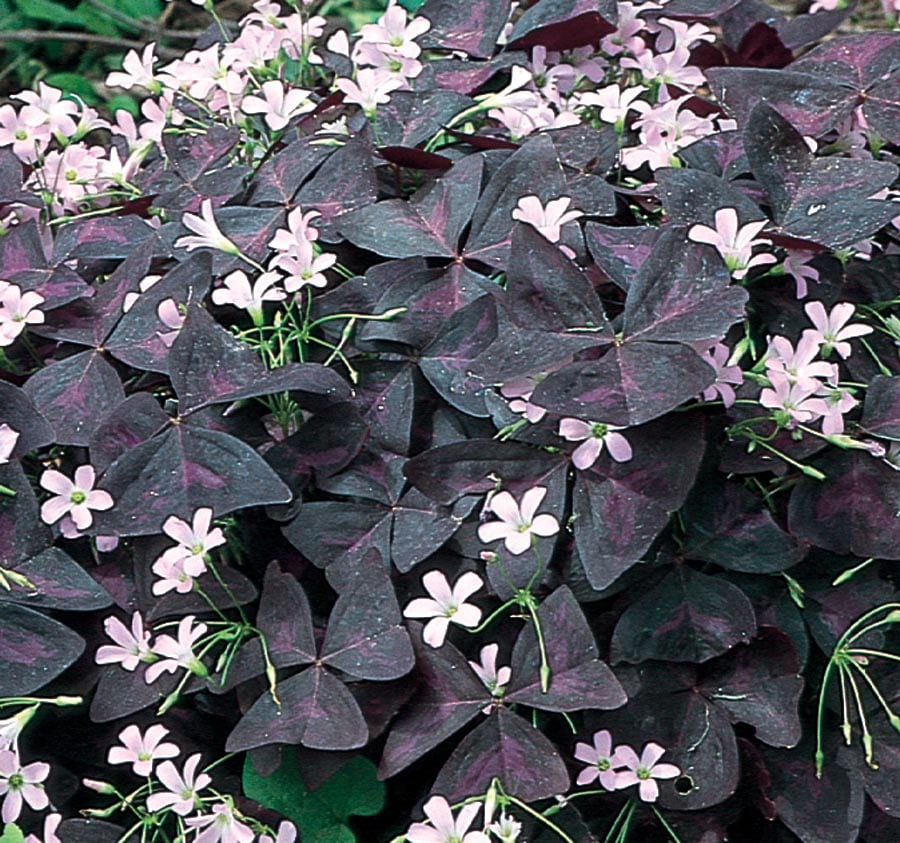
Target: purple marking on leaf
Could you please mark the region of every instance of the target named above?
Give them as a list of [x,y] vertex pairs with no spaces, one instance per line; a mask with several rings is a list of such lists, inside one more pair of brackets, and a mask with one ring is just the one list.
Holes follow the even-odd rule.
[[279,706],[273,701],[268,689],[261,695],[232,731],[226,742],[226,752],[236,752],[275,743],[299,743],[312,749],[347,750],[363,746],[368,740],[368,729],[358,705],[346,687],[323,667],[311,667],[278,683]]
[[[454,91],[439,88],[419,91],[396,91],[391,94],[390,101],[378,107],[378,139],[381,146],[378,153],[384,155],[385,148],[392,148],[407,154],[416,152],[423,156],[422,165],[433,157],[447,162],[441,167],[445,169],[453,165],[453,160],[442,156],[411,149],[424,143],[450,122],[455,115],[474,105],[473,100]],[[386,156],[388,161],[395,159]]]
[[475,58],[483,59],[490,58],[495,51],[498,38],[507,21],[510,11],[506,0],[471,0],[464,5],[452,0],[428,0],[416,13],[431,21],[431,29],[419,39],[422,46],[447,50],[460,50]]
[[[116,217],[76,219],[60,227],[54,243],[52,263],[59,264],[74,258],[87,259],[125,259],[148,238],[155,238],[155,229],[147,222],[134,215]],[[161,252],[160,244],[156,246]]]
[[54,429],[56,442],[60,444],[85,446],[90,442],[93,432],[104,414],[112,410],[125,399],[124,389],[116,371],[99,352],[91,350],[82,352],[53,363],[39,370],[27,380],[23,388]]
[[14,280],[16,274],[30,270],[43,270],[47,268],[48,264],[44,249],[44,244],[37,223],[33,220],[29,220],[21,224],[13,227],[0,239],[0,261],[5,279]]
[[741,132],[734,130],[714,134],[698,140],[679,150],[679,155],[689,166],[692,170],[700,170],[730,180],[750,170],[743,147],[743,137]]
[[33,693],[54,679],[73,663],[83,652],[85,644],[82,638],[61,623],[37,611],[10,603],[0,603],[0,697],[14,697]]
[[[736,186],[715,174],[696,169],[665,168],[655,172],[659,190],[659,195],[670,222],[676,225],[690,225],[694,223],[712,224],[716,210],[728,207],[735,209],[742,225],[749,222],[769,219],[762,213],[756,202]],[[703,197],[703,203],[698,202],[698,197]],[[686,244],[688,249],[695,248],[690,244]],[[710,152],[717,151],[713,147]]]
[[138,392],[128,397],[99,420],[88,445],[93,466],[99,471],[103,471],[113,462],[125,453],[163,430],[170,421],[169,416],[164,412],[155,398],[149,392]]
[[289,502],[290,491],[257,453],[248,445],[231,435],[186,424],[174,424],[165,431],[123,454],[108,469],[103,479],[103,487],[112,495],[117,506],[95,518],[100,535],[115,534],[122,536],[156,534],[167,517],[173,514],[189,521],[198,507],[209,506],[219,515],[249,506]]
[[900,520],[895,516],[900,509],[900,474],[892,467],[862,451],[830,451],[820,465],[827,478],[822,481],[802,478],[791,494],[788,518],[789,530],[796,537],[837,553],[851,553],[863,558],[900,559]]
[[302,183],[333,151],[327,146],[322,145],[317,137],[308,137],[299,139],[289,144],[262,164],[254,175],[247,204],[256,205],[274,204],[287,207]]
[[625,610],[619,619],[614,632],[611,647],[612,661],[636,663],[651,659],[681,662],[703,662],[722,654],[737,644],[749,641],[756,633],[755,613],[747,596],[738,588],[722,577],[703,574],[685,566],[679,566],[648,590]]
[[501,708],[492,713],[483,723],[463,739],[446,762],[432,788],[434,792],[445,794],[453,802],[466,798],[464,794],[483,793],[495,777],[500,779],[506,792],[527,802],[551,797],[569,791],[570,781],[565,764],[551,742],[539,731],[518,715]]
[[589,221],[585,227],[585,238],[587,246],[596,263],[613,282],[623,290],[627,290],[636,274],[644,262],[649,256],[656,241],[660,235],[660,229],[650,226],[615,227]]
[[550,50],[567,50],[596,43],[604,36],[615,31],[618,20],[617,6],[614,0],[539,0],[520,17],[509,36],[510,47],[517,49],[541,45]]
[[112,599],[105,589],[98,583],[79,565],[65,553],[56,547],[49,547],[32,558],[11,566],[11,570],[27,578],[34,588],[25,587],[11,582],[9,590],[0,589],[0,601],[8,601],[39,608],[61,609],[69,611],[88,611],[107,607],[112,603]]
[[870,381],[860,424],[864,430],[873,435],[894,440],[900,440],[900,376],[888,377],[879,374],[874,376]]
[[0,567],[10,567],[43,551],[53,541],[49,529],[40,518],[38,502],[32,486],[19,462],[15,461],[8,464],[0,464],[0,484],[13,491],[15,495],[0,495]]
[[626,693],[608,666],[600,661],[597,646],[584,614],[568,587],[562,586],[541,601],[538,611],[551,673],[549,686],[546,692],[541,688],[540,673],[541,661],[540,648],[534,625],[529,623],[523,629],[515,643],[511,660],[512,678],[504,699],[511,703],[521,703],[544,710],[566,712],[594,708],[604,710],[616,708],[627,703]]
[[9,459],[18,459],[31,451],[49,444],[54,441],[54,432],[44,416],[36,408],[33,401],[26,391],[6,381],[0,381],[0,424],[7,424],[20,435],[13,450],[9,455]]
[[164,673],[151,684],[146,682],[145,675],[147,665],[142,663],[134,672],[124,671],[120,665],[114,664],[101,669],[99,682],[90,707],[90,717],[93,722],[100,723],[112,721],[135,713],[158,703],[174,690],[181,677],[175,674]]
[[294,575],[280,571],[277,561],[269,564],[266,572],[257,620],[257,625],[264,634],[269,654],[275,665],[279,667],[313,663],[318,656],[308,598]]

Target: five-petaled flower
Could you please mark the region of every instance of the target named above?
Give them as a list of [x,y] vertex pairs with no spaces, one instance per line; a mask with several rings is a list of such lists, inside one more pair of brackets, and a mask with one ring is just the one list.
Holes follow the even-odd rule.
[[821,301],[813,301],[805,304],[805,310],[816,330],[808,329],[803,333],[822,346],[821,351],[822,358],[827,358],[833,349],[843,359],[849,357],[852,350],[850,344],[847,340],[872,333],[873,327],[861,324],[847,325],[855,311],[854,305],[844,302],[835,305],[830,313],[826,313],[824,305]]
[[210,248],[234,255],[240,255],[240,249],[227,237],[220,230],[213,214],[212,201],[208,199],[204,199],[201,204],[201,216],[185,212],[182,217],[182,224],[195,234],[180,237],[173,245],[177,248],[184,248],[188,251],[198,248]]
[[632,458],[632,449],[625,436],[617,432],[621,427],[598,422],[587,422],[574,418],[565,418],[560,421],[559,435],[569,441],[583,441],[572,454],[573,464],[579,469],[587,469],[597,461],[605,445],[612,459],[618,462],[626,462]]
[[201,622],[194,626],[195,616],[189,615],[178,621],[177,638],[167,635],[159,635],[152,647],[153,653],[162,657],[161,660],[150,665],[145,672],[145,681],[150,685],[164,672],[173,672],[179,668],[185,668],[196,675],[206,677],[209,671],[194,651],[194,645],[207,632],[208,626]]
[[423,640],[435,649],[443,644],[451,622],[464,627],[476,628],[481,619],[481,611],[478,607],[465,603],[467,599],[485,584],[479,575],[470,571],[462,574],[451,589],[448,579],[441,571],[433,570],[425,574],[422,579],[423,586],[430,596],[426,598],[415,598],[404,609],[404,616],[408,618],[430,619],[423,629]]
[[688,231],[687,238],[692,241],[713,246],[718,251],[735,279],[742,279],[753,266],[773,263],[777,260],[773,255],[765,253],[752,256],[753,247],[759,245],[771,245],[769,240],[756,237],[768,222],[764,220],[752,222],[739,227],[737,210],[733,208],[721,208],[715,212],[715,228],[704,225],[695,225]]
[[615,770],[616,762],[613,756],[611,733],[605,729],[595,733],[593,737],[593,746],[583,742],[577,742],[574,757],[578,760],[590,765],[580,772],[576,780],[577,785],[581,786],[589,784],[597,779],[603,788],[611,791],[616,789],[617,775]]
[[237,819],[234,814],[234,809],[223,801],[212,806],[212,813],[186,819],[185,823],[194,829],[204,828],[192,842],[194,843],[251,843],[255,836],[251,828]]
[[[502,697],[513,673],[509,666],[503,666],[498,668],[496,663],[499,650],[499,645],[495,642],[482,647],[479,656],[479,662],[468,661],[469,665],[493,697],[498,699]],[[492,705],[488,704],[482,711],[486,714],[490,713]]]
[[42,783],[49,776],[50,765],[44,762],[36,762],[22,766],[17,752],[3,749],[0,753],[0,796],[5,796],[0,816],[4,823],[12,823],[17,819],[21,811],[23,801],[35,810],[42,810],[50,804]]
[[160,724],[155,724],[149,727],[143,736],[137,726],[132,724],[126,727],[118,736],[123,746],[114,746],[109,751],[107,760],[111,764],[131,764],[134,773],[140,776],[149,776],[157,760],[176,757],[181,751],[175,743],[162,742],[163,738],[170,733],[168,729]]
[[659,788],[656,780],[671,779],[681,775],[681,769],[675,765],[666,763],[658,763],[665,751],[660,745],[651,742],[645,745],[640,758],[631,746],[625,745],[617,747],[614,759],[625,769],[617,773],[616,789],[621,789],[638,784],[640,799],[645,802],[655,802],[659,795]]
[[440,796],[433,796],[423,805],[423,810],[431,825],[421,822],[413,823],[406,833],[407,843],[490,843],[489,837],[483,831],[468,831],[480,807],[478,803],[472,803],[464,806],[455,819],[449,804],[445,798]]
[[145,630],[140,612],[133,612],[130,631],[115,615],[104,619],[104,630],[106,635],[114,641],[115,645],[103,645],[98,648],[95,658],[96,664],[120,664],[126,671],[134,671],[141,662],[151,662],[157,660],[150,647],[150,632]]
[[77,467],[74,476],[74,482],[57,470],[47,470],[41,475],[40,482],[41,487],[55,494],[41,505],[41,519],[48,524],[52,524],[68,514],[79,530],[87,530],[93,523],[92,510],[103,511],[113,508],[113,500],[109,493],[103,490],[93,488],[96,477],[94,469],[90,464]]
[[146,801],[147,809],[154,814],[168,807],[181,816],[187,816],[198,804],[197,793],[209,785],[213,779],[206,773],[197,774],[196,770],[201,758],[200,752],[192,755],[186,761],[181,774],[170,760],[163,761],[156,770],[156,777],[167,790],[156,792],[148,796]]
[[168,517],[163,525],[163,532],[179,544],[165,551],[153,564],[152,571],[162,578],[154,583],[152,590],[155,595],[159,596],[173,589],[180,593],[187,593],[193,589],[193,580],[207,570],[206,555],[212,549],[226,542],[224,534],[219,527],[210,529],[213,511],[210,507],[200,507],[194,512],[192,525],[174,515]]
[[559,242],[561,235],[561,227],[566,223],[582,217],[584,212],[576,209],[566,210],[572,201],[571,197],[562,196],[550,201],[544,206],[539,197],[534,194],[520,198],[517,206],[512,212],[513,219],[531,225],[549,241],[555,243]]
[[11,345],[16,338],[23,332],[27,324],[42,324],[45,320],[44,313],[36,308],[45,301],[43,296],[34,291],[23,292],[20,286],[4,281],[0,281],[0,347]]
[[514,555],[522,554],[531,547],[533,536],[548,537],[559,533],[559,523],[553,515],[547,514],[535,515],[546,494],[547,488],[538,486],[525,492],[520,506],[509,492],[502,491],[491,496],[485,508],[501,520],[483,523],[478,528],[478,538],[484,542],[492,542],[503,538],[507,550]]

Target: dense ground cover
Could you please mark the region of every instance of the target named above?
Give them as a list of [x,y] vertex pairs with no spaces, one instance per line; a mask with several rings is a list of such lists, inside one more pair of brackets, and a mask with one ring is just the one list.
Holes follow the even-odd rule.
[[141,104],[109,119],[44,82],[0,106],[0,366],[0,841],[268,841],[471,843],[526,841],[892,841],[898,834],[900,759],[896,560],[900,555],[900,320],[897,180],[900,137],[900,35],[887,30],[830,37],[851,11],[826,1],[791,19],[754,0],[672,0],[664,5],[566,0],[428,0],[412,13],[397,5],[351,34],[306,5],[258,1],[234,33],[215,14],[192,50],[170,61],[146,46],[105,80]]

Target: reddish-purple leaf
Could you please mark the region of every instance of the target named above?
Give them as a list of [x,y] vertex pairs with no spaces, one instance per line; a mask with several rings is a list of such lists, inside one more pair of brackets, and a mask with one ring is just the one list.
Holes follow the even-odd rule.
[[868,198],[892,183],[898,172],[896,165],[883,161],[853,161],[835,156],[816,158],[810,153],[800,132],[768,104],[761,104],[753,110],[744,134],[744,145],[754,174],[768,194],[776,220],[787,234],[812,240],[836,249],[853,243],[874,233],[897,215],[897,205],[890,201]]
[[[736,210],[741,225],[754,221],[767,220],[756,202],[734,184],[710,172],[692,168],[664,168],[656,172],[656,178],[659,188],[659,196],[663,203],[669,222],[678,225],[691,225],[695,223],[713,224],[716,211],[721,208],[732,208]],[[697,197],[704,197],[700,203]]]
[[392,93],[389,102],[378,107],[378,129],[379,153],[388,160],[408,166],[417,166],[413,163],[407,164],[385,155],[385,149],[396,149],[406,152],[418,152],[425,157],[420,160],[424,164],[432,157],[445,162],[438,168],[445,169],[453,165],[453,160],[444,156],[410,149],[425,143],[456,115],[475,104],[472,99],[456,92],[439,87],[417,91],[397,91]]
[[123,386],[115,369],[105,360],[100,352],[92,350],[79,353],[60,361],[54,362],[33,374],[23,388],[55,431],[55,441],[60,444],[87,446],[102,416],[118,406],[125,398]]
[[100,419],[88,445],[91,457],[91,463],[97,471],[103,471],[123,454],[160,432],[169,424],[170,418],[163,410],[157,400],[149,392],[139,392],[130,396]]
[[0,603],[0,697],[15,697],[30,694],[46,685],[74,663],[84,650],[85,643],[83,639],[63,624],[39,612],[11,603]]
[[331,147],[321,144],[319,137],[303,137],[289,144],[262,164],[254,175],[248,197],[248,204],[255,205],[273,204],[283,206],[290,205],[292,198],[305,180],[333,151]]
[[475,0],[462,4],[454,0],[428,0],[416,13],[431,21],[431,28],[420,40],[422,46],[444,50],[459,50],[474,58],[490,58],[496,50],[497,40],[509,16],[509,8],[506,0]]
[[724,578],[709,576],[681,564],[641,596],[622,613],[614,631],[611,654],[613,661],[636,663],[651,659],[680,662],[703,662],[722,654],[737,644],[749,641],[756,633],[755,613],[747,595]]
[[423,170],[440,171],[440,172],[450,170],[454,164],[453,160],[445,156],[420,150],[416,148],[407,146],[380,146],[377,151],[380,156],[390,163],[400,167]]
[[257,619],[257,625],[264,634],[269,655],[276,666],[283,667],[314,662],[318,657],[309,602],[302,587],[292,574],[281,571],[277,562],[273,561],[267,567]]
[[313,666],[277,684],[280,706],[274,702],[268,690],[263,693],[230,733],[226,743],[226,752],[237,752],[275,743],[300,744],[312,749],[347,750],[363,746],[369,740],[368,728],[357,703],[344,685],[323,667]]
[[541,651],[534,624],[528,623],[517,638],[511,660],[512,678],[504,699],[510,703],[521,703],[544,710],[569,712],[590,708],[605,710],[617,708],[627,701],[626,693],[608,666],[600,660],[595,640],[583,613],[571,591],[562,585],[540,603],[538,613],[551,672],[549,686],[546,692],[542,690],[540,678]]
[[37,409],[26,391],[6,381],[0,381],[0,424],[7,424],[20,435],[10,455],[12,459],[20,458],[29,452],[54,441],[54,431],[45,418]]
[[170,350],[168,364],[172,384],[179,398],[179,413],[185,416],[205,406],[287,391],[301,393],[297,398],[302,406],[350,398],[350,387],[335,371],[314,363],[289,363],[270,371],[255,351],[237,339],[214,320],[212,316],[199,306],[190,306],[185,321]]
[[49,547],[44,551],[25,561],[9,566],[8,569],[27,578],[32,587],[25,587],[11,581],[9,590],[0,589],[0,601],[8,601],[39,608],[60,609],[68,611],[89,611],[107,607],[112,603],[112,599],[105,589],[98,583],[77,563],[59,548]]
[[77,258],[84,259],[121,259],[126,258],[147,239],[154,237],[156,229],[137,216],[128,215],[121,217],[112,217],[77,219],[62,226],[54,242],[52,262],[58,264]]
[[176,686],[180,678],[174,674],[164,673],[151,684],[147,683],[145,679],[146,664],[140,664],[134,672],[125,671],[118,663],[102,668],[97,689],[92,700],[89,714],[92,721],[96,723],[108,722],[133,714],[150,706],[159,704]]
[[585,227],[585,240],[592,257],[605,274],[621,289],[626,291],[642,265],[650,255],[654,245],[660,234],[660,229],[653,226],[627,227],[615,227],[589,221]]
[[498,777],[506,792],[529,803],[569,791],[570,781],[565,764],[548,738],[517,714],[501,708],[463,739],[446,762],[432,788],[435,793],[446,794],[448,799],[454,802],[464,799],[466,794],[485,792],[493,779]]
[[0,484],[15,493],[0,495],[0,567],[10,567],[41,552],[51,543],[52,539],[49,529],[40,518],[38,502],[31,484],[19,462],[15,461],[8,464],[0,464]]
[[860,426],[870,434],[893,440],[900,440],[900,376],[888,377],[876,374],[869,383]]
[[123,454],[107,469],[102,485],[112,496],[116,504],[112,510],[97,515],[99,534],[136,535],[156,534],[167,517],[174,515],[189,521],[199,507],[211,507],[217,515],[223,515],[236,509],[263,504],[287,503],[291,497],[290,491],[256,452],[241,440],[221,432],[181,423],[171,425],[167,430]]
[[603,36],[615,31],[618,18],[615,0],[539,0],[520,17],[509,36],[511,49],[519,49],[541,45],[550,50],[561,51],[598,43]]

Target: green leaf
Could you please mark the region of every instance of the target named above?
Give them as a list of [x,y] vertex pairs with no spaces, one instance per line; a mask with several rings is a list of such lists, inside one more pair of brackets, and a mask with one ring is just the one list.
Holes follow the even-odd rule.
[[280,813],[297,825],[302,840],[306,843],[356,843],[357,837],[345,823],[350,815],[373,816],[383,810],[385,799],[385,785],[377,779],[375,764],[363,757],[353,758],[312,793],[306,787],[301,776],[296,748],[284,747],[282,751],[282,764],[270,777],[263,777],[258,773],[249,756],[245,759],[243,774],[243,789],[247,796]]
[[412,13],[416,12],[425,2],[425,0],[399,0],[399,5],[406,9],[408,11]]
[[24,843],[24,835],[20,828],[14,823],[5,825],[3,834],[0,837],[0,843]]
[[135,117],[139,115],[140,111],[140,106],[135,98],[127,94],[117,94],[108,100],[107,107],[114,115],[116,111],[121,109],[127,111]]
[[30,19],[52,23],[79,27],[84,26],[84,20],[80,14],[53,0],[14,0],[16,8]]

